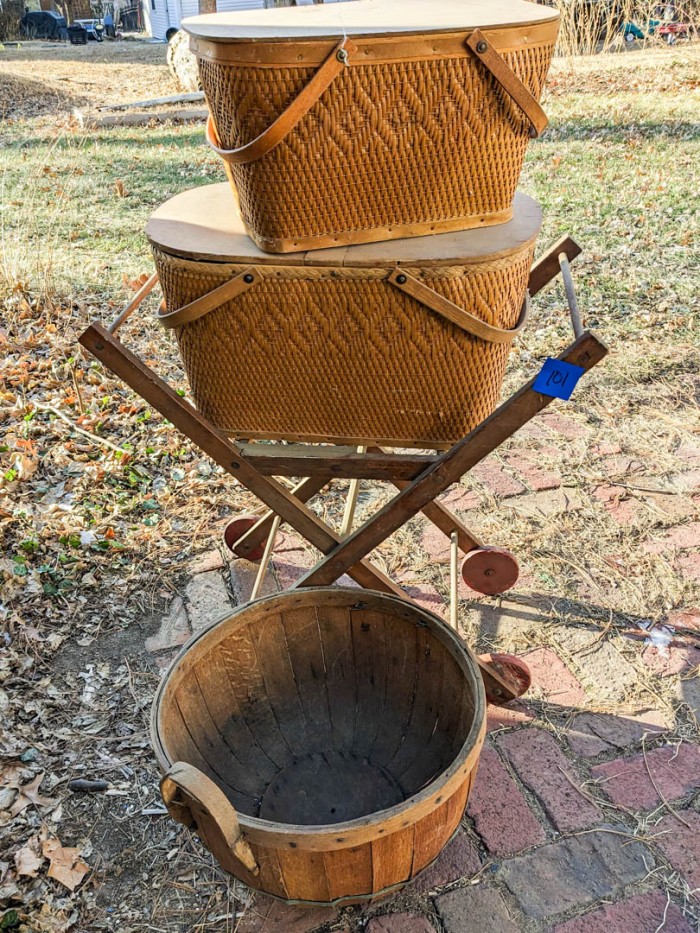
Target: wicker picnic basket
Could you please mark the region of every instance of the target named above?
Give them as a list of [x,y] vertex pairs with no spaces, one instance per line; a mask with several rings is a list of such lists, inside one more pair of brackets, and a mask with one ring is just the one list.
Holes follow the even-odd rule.
[[521,0],[438,0],[357,0],[339,3],[205,15],[184,20],[211,114],[207,131],[208,141],[223,159],[248,232],[264,251],[285,252],[424,235],[508,221],[528,141],[547,125],[539,100],[553,52],[558,26],[557,10]]
[[225,204],[226,184],[195,188],[168,201],[152,215],[147,227],[166,304],[158,319],[174,332],[197,408],[216,428],[233,437],[432,448],[448,447],[488,416],[498,402],[510,345],[524,323],[528,277],[541,218],[539,206],[524,194],[516,197],[514,218],[506,225],[423,238],[272,257],[254,246]]
[[475,660],[459,636],[439,617],[396,597],[364,590],[335,587],[291,591],[247,604],[199,631],[182,650],[161,682],[153,705],[151,737],[163,778],[160,789],[171,816],[194,829],[222,866],[247,884],[281,898],[304,903],[347,903],[375,897],[399,888],[435,859],[460,824],[484,739],[485,705],[483,685]]

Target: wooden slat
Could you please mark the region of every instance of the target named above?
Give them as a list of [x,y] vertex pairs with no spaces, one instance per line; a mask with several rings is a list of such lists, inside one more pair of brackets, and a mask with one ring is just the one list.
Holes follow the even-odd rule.
[[[215,431],[203,417],[152,370],[115,338],[100,323],[92,323],[79,338],[81,344],[144,399],[172,422],[175,427],[188,437],[203,451],[243,484],[271,509],[285,520],[308,541],[324,554],[333,549],[339,542],[339,536],[280,484],[266,478],[240,455],[234,445]],[[364,558],[346,572],[361,586],[405,597],[403,590]]]
[[248,628],[240,628],[219,645],[217,650],[224,660],[230,675],[230,683],[242,714],[250,731],[267,756],[281,769],[293,759],[292,751],[281,730],[272,708],[263,677],[258,662],[256,651]]
[[409,879],[412,875],[413,853],[415,826],[413,824],[389,835],[383,836],[372,841],[371,845],[372,859],[372,882],[374,891],[380,891],[390,886]]
[[436,859],[459,825],[465,809],[469,791],[473,782],[471,773],[452,796],[432,813],[416,824],[413,869],[415,875]]
[[420,787],[435,776],[436,771],[444,771],[453,761],[466,736],[466,730],[460,735],[458,728],[463,719],[466,685],[458,664],[445,653],[439,696],[437,703],[437,724],[421,752],[401,774],[394,772],[404,789]]
[[256,626],[252,632],[258,660],[274,716],[287,743],[296,756],[304,755],[309,748],[310,738],[295,678],[285,646],[285,635],[280,616],[266,618],[265,624]]
[[446,825],[445,818],[446,805],[443,803],[416,824],[414,838],[413,866],[412,873],[416,874],[429,864],[439,855],[454,829]]
[[355,732],[353,742],[353,753],[362,758],[369,757],[370,751],[376,739],[384,712],[387,673],[385,653],[384,615],[380,613],[365,610],[356,612],[351,611],[350,615],[355,664],[355,674],[357,687]]
[[331,900],[354,895],[370,894],[373,890],[372,873],[372,852],[369,845],[363,845],[349,848],[339,848],[335,851],[322,853],[326,877]]
[[218,785],[227,794],[230,789],[227,783],[214,773],[208,760],[203,756],[184,722],[182,714],[177,704],[171,704],[168,713],[167,725],[168,749],[173,761],[185,761],[195,766]]
[[[333,748],[333,738],[326,682],[326,673],[318,626],[315,612],[302,609],[284,613],[281,618],[288,653],[299,698],[307,726],[307,736],[309,741],[306,752],[326,752]],[[285,651],[285,645],[279,645],[276,650]]]
[[[228,674],[228,666],[222,654],[214,651],[207,657],[205,666],[206,676],[206,684],[199,682],[203,693],[206,686],[206,704],[215,725],[228,747],[232,749],[237,757],[259,780],[259,794],[280,768],[262,749],[242,714]],[[194,676],[200,677],[194,669]]]
[[[430,502],[512,435],[536,414],[550,404],[552,399],[532,390],[533,378],[468,435],[443,454],[415,480],[357,530],[334,548],[295,583],[295,587],[322,586],[331,584],[366,554],[370,552]],[[606,355],[607,349],[591,334],[586,332],[566,349],[559,358],[589,370]]]
[[358,454],[356,447],[335,446],[329,447],[307,445],[237,444],[240,454],[262,474],[268,476],[305,476],[329,479],[338,478],[358,478],[379,480],[412,479],[435,460],[435,456],[427,454],[398,454],[376,451]]
[[387,694],[386,711],[381,721],[378,733],[370,754],[371,761],[385,767],[391,761],[405,737],[411,715],[415,695],[418,666],[418,628],[395,620],[387,620],[386,629],[387,653]]
[[[288,894],[284,882],[277,849],[258,846],[251,846],[259,868],[259,875],[255,882],[255,886],[276,897],[287,898]],[[250,910],[256,909],[254,903]]]
[[330,899],[329,885],[325,870],[324,859],[325,853],[311,850],[293,849],[278,849],[278,856],[284,882],[289,898],[295,900],[326,901]]
[[414,700],[409,721],[406,727],[406,735],[397,752],[388,765],[387,770],[396,778],[400,780],[401,786],[407,796],[416,792],[418,787],[407,787],[399,778],[414,761],[417,757],[421,757],[435,727],[439,712],[439,701],[446,651],[426,629],[417,628],[417,669]]
[[349,751],[352,747],[355,725],[357,694],[354,660],[354,653],[350,621],[350,613],[348,608],[319,606],[316,611],[326,671],[326,680],[333,737],[333,746],[340,751]]
[[[227,745],[217,727],[208,708],[195,672],[193,672],[179,684],[175,697],[184,721],[191,733],[200,751],[214,770],[234,791],[247,796],[253,801],[260,796],[262,789],[260,778],[237,757],[234,750]],[[255,811],[250,802],[243,810],[252,815]]]

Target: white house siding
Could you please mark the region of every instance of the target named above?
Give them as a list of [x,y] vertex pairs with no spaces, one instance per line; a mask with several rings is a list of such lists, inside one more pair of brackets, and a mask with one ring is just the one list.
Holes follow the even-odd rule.
[[[198,0],[143,0],[144,20],[146,24],[146,28],[154,38],[165,40],[169,28],[178,28],[181,20],[187,17],[199,15],[199,5]],[[228,12],[248,9],[261,8],[265,6],[264,0],[217,0],[217,12]],[[305,5],[314,1],[313,0],[297,0],[298,5]],[[333,2],[342,2],[342,0],[325,0],[326,3]],[[157,10],[151,9],[154,2]]]
[[146,30],[153,38],[165,41],[168,31],[172,28],[178,28],[181,19],[178,0],[142,0],[142,5]]

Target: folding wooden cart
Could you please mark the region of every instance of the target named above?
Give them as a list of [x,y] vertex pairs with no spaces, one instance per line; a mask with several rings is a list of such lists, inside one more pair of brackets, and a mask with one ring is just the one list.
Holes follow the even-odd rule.
[[[498,594],[510,588],[518,578],[517,560],[505,549],[485,546],[467,526],[435,499],[553,401],[551,396],[536,390],[532,379],[447,450],[430,453],[391,449],[374,445],[360,448],[340,445],[257,443],[229,439],[117,338],[117,331],[159,281],[155,273],[108,328],[94,321],[81,336],[80,343],[248,490],[255,494],[271,511],[262,517],[245,517],[232,521],[226,531],[227,544],[236,555],[262,561],[255,592],[262,580],[280,522],[286,522],[324,555],[321,560],[295,583],[294,587],[329,586],[346,573],[363,587],[409,599],[405,591],[367,560],[366,555],[420,511],[451,540],[452,622],[456,627],[457,550],[466,554],[461,572],[467,585],[484,594]],[[531,268],[527,287],[532,298],[559,274],[563,276],[575,340],[556,358],[585,372],[602,360],[608,351],[593,333],[583,329],[577,305],[569,264],[582,251],[572,239],[566,236],[549,249]],[[501,705],[522,694],[530,684],[525,663],[510,655],[484,656],[479,660],[488,700]],[[324,522],[305,504],[335,479],[351,479],[343,527],[339,533]],[[356,529],[351,532],[358,480],[390,481],[399,490],[396,496]],[[275,477],[303,477],[292,490]]]

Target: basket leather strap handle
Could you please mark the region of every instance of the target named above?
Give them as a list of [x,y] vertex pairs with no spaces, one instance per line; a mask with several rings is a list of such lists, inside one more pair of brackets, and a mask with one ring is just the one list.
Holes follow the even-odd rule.
[[499,83],[525,115],[531,124],[530,137],[535,138],[541,134],[548,124],[548,119],[542,107],[529,90],[485,36],[479,29],[475,29],[466,40],[466,44]]
[[255,285],[263,278],[256,267],[249,267],[233,278],[185,306],[170,312],[158,313],[158,321],[167,328],[174,328],[194,321],[219,307],[226,302],[231,300]]
[[175,762],[161,780],[160,787],[163,800],[172,818],[186,826],[193,827],[205,838],[210,834],[212,823],[221,835],[221,840],[249,872],[258,875],[259,869],[252,850],[242,834],[235,809],[221,789],[199,769],[185,762]]
[[529,297],[526,295],[518,322],[513,329],[503,329],[487,323],[463,309],[407,273],[404,269],[397,267],[389,276],[388,281],[417,300],[424,305],[472,335],[491,343],[510,343],[524,327],[529,309]]
[[279,115],[271,125],[252,141],[238,148],[229,150],[220,148],[220,143],[211,114],[207,120],[206,138],[209,145],[226,161],[233,164],[245,164],[259,159],[277,146],[311,109],[336,77],[348,64],[349,56],[357,52],[357,45],[345,36],[328,57],[310,81],[283,113]]

